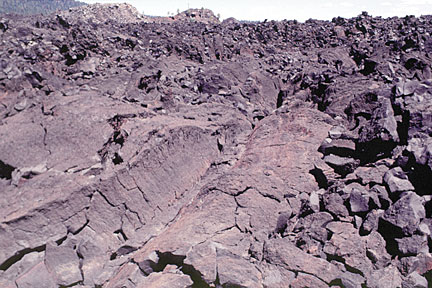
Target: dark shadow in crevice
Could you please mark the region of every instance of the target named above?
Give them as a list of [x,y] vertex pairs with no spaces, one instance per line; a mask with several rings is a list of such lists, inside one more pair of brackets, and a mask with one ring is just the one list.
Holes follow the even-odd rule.
[[310,174],[313,175],[320,189],[326,189],[329,187],[327,178],[321,169],[319,169],[315,167],[315,168],[309,171]]
[[276,108],[280,108],[283,104],[283,100],[286,98],[287,92],[281,90],[278,94],[276,104]]
[[191,278],[193,282],[192,288],[210,288],[209,284],[202,278],[202,274],[192,266],[184,263],[186,256],[176,255],[169,252],[161,253],[162,252],[157,252],[159,258],[158,262],[151,265],[154,272],[162,272],[167,265],[174,265],[178,267],[183,273]]
[[7,164],[0,160],[0,178],[8,180],[11,180],[12,178],[12,173],[15,169],[16,168],[12,166]]
[[0,269],[1,271],[5,271],[7,270],[13,265],[21,260],[25,255],[35,252],[42,252],[46,250],[46,245],[42,245],[35,248],[27,248],[17,252],[11,257],[9,258],[0,265]]
[[396,239],[403,238],[404,235],[402,230],[401,229],[382,219],[380,219],[379,222],[378,228],[378,232],[379,232],[386,242],[386,249],[388,253],[394,257],[398,256],[402,256],[398,248],[398,244],[396,240]]
[[114,152],[114,156],[112,160],[112,161],[114,165],[118,165],[124,162],[123,158],[116,152],[115,154]]

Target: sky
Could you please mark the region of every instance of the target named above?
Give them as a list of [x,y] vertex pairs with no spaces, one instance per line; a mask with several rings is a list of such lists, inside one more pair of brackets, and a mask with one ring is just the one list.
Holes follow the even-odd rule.
[[367,11],[370,15],[386,17],[413,15],[419,16],[428,14],[432,14],[432,0],[356,0],[332,0],[328,1],[318,0],[229,0],[131,0],[80,0],[89,3],[119,3],[126,2],[131,4],[136,7],[138,11],[147,15],[166,16],[170,13],[187,10],[189,8],[207,8],[220,15],[222,19],[233,17],[239,20],[264,21],[264,19],[273,20],[293,20],[304,21],[310,18],[324,20],[330,20],[334,17],[340,16],[347,18],[358,16],[363,11]]

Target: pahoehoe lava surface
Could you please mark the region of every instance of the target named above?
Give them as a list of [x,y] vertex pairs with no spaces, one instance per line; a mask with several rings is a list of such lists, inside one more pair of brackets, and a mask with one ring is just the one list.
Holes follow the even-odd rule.
[[331,21],[268,21],[260,23],[241,22],[231,18],[221,22],[207,9],[189,10],[172,17],[145,17],[127,4],[86,6],[46,16],[0,16],[0,286],[9,288],[46,287],[173,287],[432,287],[432,72],[432,16],[381,19],[364,13],[353,19],[335,18]]

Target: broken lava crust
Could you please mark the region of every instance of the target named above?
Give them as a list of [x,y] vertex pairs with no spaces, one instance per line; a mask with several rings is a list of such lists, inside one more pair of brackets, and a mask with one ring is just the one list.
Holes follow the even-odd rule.
[[365,13],[351,19],[292,21],[242,22],[231,18],[220,23],[210,10],[189,10],[172,17],[145,17],[127,4],[86,6],[46,16],[0,16],[0,286],[9,288],[52,287],[171,287],[404,287],[432,287],[432,71],[432,16],[377,19]]

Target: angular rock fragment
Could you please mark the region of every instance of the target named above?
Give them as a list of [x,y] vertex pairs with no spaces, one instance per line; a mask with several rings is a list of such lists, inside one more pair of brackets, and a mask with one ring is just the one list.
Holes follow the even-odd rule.
[[326,138],[323,142],[319,148],[319,151],[323,153],[325,155],[332,154],[343,157],[353,157],[355,154],[356,147],[354,142],[350,140],[344,139],[336,139],[334,140],[330,138]]
[[416,272],[412,272],[414,273],[409,274],[403,282],[402,284],[402,288],[427,288],[428,286],[428,282],[426,278],[420,275]]
[[428,253],[429,251],[427,237],[423,235],[415,235],[406,238],[396,239],[396,241],[398,244],[398,248],[402,255],[416,255],[422,253]]
[[340,273],[336,267],[324,260],[307,254],[289,242],[284,239],[274,239],[267,241],[264,247],[264,258],[268,262],[274,265],[279,265],[288,270],[302,272],[313,276],[328,284],[334,280],[337,279]]
[[18,288],[32,288],[36,286],[39,287],[56,288],[59,286],[54,279],[52,274],[49,273],[43,262],[41,262],[35,266],[30,270],[26,273],[20,276],[16,279],[16,283]]
[[55,244],[48,244],[46,248],[45,257],[45,264],[49,272],[55,277],[57,285],[68,286],[75,284],[83,280],[82,275],[80,269],[80,262],[77,253],[72,248],[59,246]]
[[352,188],[351,192],[349,194],[349,198],[350,208],[351,212],[355,213],[362,212],[368,212],[370,208],[369,206],[370,196],[367,190],[360,186],[361,187],[360,189],[356,188]]
[[387,287],[402,287],[402,279],[400,274],[396,267],[392,265],[391,265],[387,267],[379,270],[374,271],[371,276],[368,280],[366,286],[376,288],[389,286]]
[[403,196],[387,210],[381,218],[381,219],[395,228],[394,233],[401,233],[408,236],[413,235],[421,221],[425,216],[425,209],[421,200],[421,197],[417,195],[413,192],[408,192]]
[[388,171],[384,176],[383,180],[386,185],[391,193],[399,193],[407,191],[413,191],[414,187],[409,180],[407,176],[399,166]]
[[335,170],[335,172],[343,176],[344,176],[354,171],[357,167],[359,163],[359,161],[351,158],[336,156],[338,155],[336,155],[331,154],[324,157],[324,161]]

